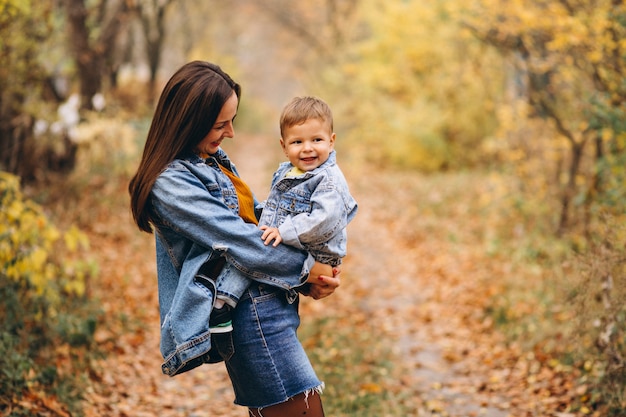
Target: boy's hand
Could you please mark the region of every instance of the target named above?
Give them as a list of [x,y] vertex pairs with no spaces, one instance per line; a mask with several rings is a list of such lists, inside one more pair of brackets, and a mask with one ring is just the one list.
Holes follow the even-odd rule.
[[264,231],[261,237],[265,245],[269,244],[274,240],[273,246],[276,247],[282,242],[282,238],[278,229],[278,228],[271,227],[264,225],[259,228]]

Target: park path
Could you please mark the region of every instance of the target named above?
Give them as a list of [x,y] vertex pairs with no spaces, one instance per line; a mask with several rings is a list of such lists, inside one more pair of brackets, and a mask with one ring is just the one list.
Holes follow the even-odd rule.
[[[310,314],[342,314],[342,306],[358,306],[381,331],[381,337],[388,337],[400,362],[396,364],[402,375],[393,390],[402,390],[414,405],[413,416],[496,417],[541,415],[525,413],[518,407],[528,399],[510,400],[501,382],[511,376],[504,367],[494,365],[503,354],[498,347],[501,340],[483,320],[480,303],[473,304],[467,294],[476,294],[476,282],[472,278],[472,260],[447,249],[445,240],[425,235],[409,244],[396,236],[407,226],[392,208],[410,204],[403,185],[424,179],[403,175],[392,179],[364,174],[346,166],[344,170],[360,206],[358,216],[349,227],[349,254],[344,265],[342,286],[333,296],[317,302],[306,298],[302,304],[303,321]],[[92,384],[86,388],[86,417],[157,417],[244,416],[246,411],[232,404],[234,397],[223,365],[205,366],[173,378],[161,375],[158,347],[159,322],[152,236],[137,232],[131,224],[125,196],[124,203],[105,208],[88,231],[94,252],[101,267],[100,278],[92,291],[102,299],[102,309],[112,317],[128,317],[132,331],[122,335],[101,328],[96,335],[98,342],[112,353],[102,362]],[[266,195],[272,171],[281,159],[278,145],[264,137],[242,136],[224,146],[240,171],[260,199]],[[126,184],[119,184],[119,194],[125,193]]]

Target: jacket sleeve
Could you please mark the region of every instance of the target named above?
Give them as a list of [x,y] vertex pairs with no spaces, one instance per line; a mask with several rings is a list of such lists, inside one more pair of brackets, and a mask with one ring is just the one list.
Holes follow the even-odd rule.
[[286,217],[279,227],[279,231],[285,244],[304,249],[304,245],[319,245],[329,240],[347,226],[351,206],[345,200],[341,193],[337,192],[336,188],[331,181],[322,181],[317,186],[310,199],[311,211]]
[[274,278],[288,280],[298,276],[304,281],[314,261],[307,253],[286,245],[275,247],[265,245],[261,238],[261,232],[255,225],[246,223],[224,203],[221,197],[221,190],[217,184],[204,185],[195,175],[184,169],[168,169],[154,184],[151,195],[154,213],[163,224],[193,242],[202,246],[222,253],[230,263],[252,278]]

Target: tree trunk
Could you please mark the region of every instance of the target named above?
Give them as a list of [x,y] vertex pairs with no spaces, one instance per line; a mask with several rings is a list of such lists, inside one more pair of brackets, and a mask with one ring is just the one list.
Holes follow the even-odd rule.
[[562,235],[569,225],[569,218],[571,202],[576,194],[576,177],[580,169],[580,165],[582,160],[583,152],[585,144],[585,140],[578,142],[571,141],[571,157],[570,166],[568,174],[568,182],[561,198],[561,210],[559,224],[557,232],[558,237]]
[[150,96],[150,100],[154,99],[156,95],[156,89],[157,73],[159,68],[164,41],[166,32],[165,27],[165,16],[167,9],[176,0],[168,0],[160,2],[153,1],[149,7],[143,7],[139,3],[138,8],[139,17],[146,42],[147,59],[150,72],[148,91]]
[[83,0],[65,0],[65,4],[67,13],[70,37],[70,44],[73,50],[80,83],[81,109],[92,109],[91,98],[101,90],[102,65],[103,61],[102,55],[95,51],[89,44],[89,31],[86,24],[87,14],[87,10]]
[[603,174],[603,169],[601,165],[604,158],[604,149],[602,137],[597,135],[595,139],[595,155],[593,176],[585,197],[585,215],[584,222],[585,236],[589,239],[591,236],[592,206],[597,197],[602,192]]

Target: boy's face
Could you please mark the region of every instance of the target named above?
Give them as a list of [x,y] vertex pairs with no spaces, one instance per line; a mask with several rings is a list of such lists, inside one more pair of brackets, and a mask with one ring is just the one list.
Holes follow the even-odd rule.
[[285,153],[291,164],[303,171],[310,171],[318,167],[326,161],[334,147],[335,137],[335,133],[330,131],[330,126],[323,121],[316,119],[308,119],[304,123],[292,126],[284,130],[284,135],[281,139],[281,145]]

